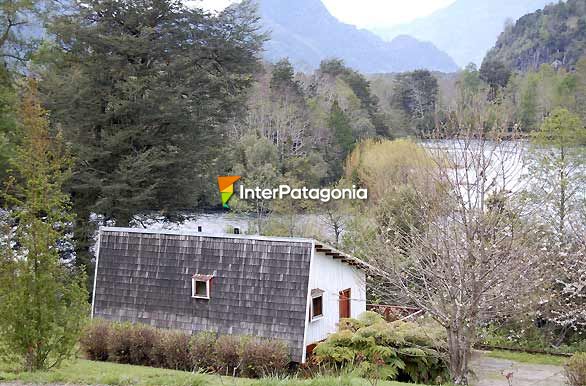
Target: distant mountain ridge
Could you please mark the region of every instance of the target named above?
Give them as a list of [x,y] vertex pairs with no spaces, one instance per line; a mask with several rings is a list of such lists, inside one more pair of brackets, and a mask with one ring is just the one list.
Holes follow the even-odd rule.
[[341,22],[332,16],[320,0],[257,0],[264,29],[270,32],[271,40],[265,44],[265,58],[273,62],[287,56],[298,69],[309,70],[316,69],[324,58],[342,58],[348,66],[365,73],[377,73],[400,72],[424,68],[431,70],[446,72],[458,71],[458,67],[450,56],[436,48],[433,44],[420,41],[409,36],[400,36],[388,43],[373,33]]
[[456,0],[454,3],[427,16],[406,24],[390,28],[372,28],[374,32],[386,39],[392,39],[397,36],[407,34],[417,39],[432,42],[438,49],[442,50],[451,56],[459,66],[463,67],[471,62],[480,65],[485,54],[495,43],[507,20],[512,21],[528,13],[535,11],[557,0]]
[[586,0],[569,0],[554,5],[550,5],[541,10],[525,15],[501,34],[496,44],[487,55],[487,60],[499,60],[513,70],[519,71],[536,70],[544,63],[571,68],[582,57],[586,55]]

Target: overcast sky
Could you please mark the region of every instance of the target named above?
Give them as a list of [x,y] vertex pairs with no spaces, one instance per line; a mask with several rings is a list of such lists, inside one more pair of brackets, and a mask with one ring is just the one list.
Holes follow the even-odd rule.
[[[322,0],[331,13],[340,20],[346,23],[356,25],[360,27],[369,27],[390,26],[407,22],[419,17],[425,16],[456,1],[454,0]],[[236,0],[197,0],[189,2],[199,4],[204,8],[217,10],[222,9]]]

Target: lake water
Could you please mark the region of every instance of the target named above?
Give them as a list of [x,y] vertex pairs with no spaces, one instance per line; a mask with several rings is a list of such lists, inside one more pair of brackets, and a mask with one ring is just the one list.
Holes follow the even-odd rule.
[[239,228],[242,233],[247,233],[253,217],[245,214],[237,214],[229,212],[213,211],[207,212],[198,212],[188,215],[189,219],[182,223],[156,222],[150,223],[145,226],[149,229],[160,230],[191,230],[195,232],[200,231],[204,233],[219,234],[226,233],[235,228]]
[[[161,221],[152,221],[146,224],[143,224],[145,228],[155,230],[180,230],[193,231],[194,233],[201,232],[204,234],[234,234],[234,228],[238,228],[241,234],[257,234],[255,223],[255,218],[252,214],[236,213],[225,211],[204,211],[192,213],[188,215],[188,219],[182,223],[167,222]],[[294,220],[297,228],[305,230],[312,235],[321,235],[324,241],[333,240],[333,234],[320,215],[316,214],[300,214],[295,216]]]
[[[238,228],[241,234],[256,234],[255,219],[252,214],[236,213],[228,211],[204,211],[191,214],[188,220],[182,223],[171,223],[160,221],[155,221],[144,225],[147,229],[164,230],[162,229],[200,231],[205,234],[222,234],[233,233],[234,228]],[[525,141],[511,141],[492,146],[485,144],[484,151],[488,153],[496,153],[489,157],[494,166],[485,170],[488,178],[499,180],[498,176],[505,170],[509,178],[504,187],[510,191],[524,190],[526,186],[522,177],[527,171],[526,153],[530,145]],[[327,226],[322,217],[317,214],[302,214],[295,217],[296,226],[301,229],[310,229],[310,235],[321,235],[325,239],[333,240],[332,230]],[[458,157],[462,157],[460,141],[448,140],[446,141],[422,141],[422,145],[429,149],[431,153],[441,151],[451,154],[457,153]],[[580,168],[573,173],[586,173],[585,168]],[[470,151],[474,153],[474,146],[470,146]]]

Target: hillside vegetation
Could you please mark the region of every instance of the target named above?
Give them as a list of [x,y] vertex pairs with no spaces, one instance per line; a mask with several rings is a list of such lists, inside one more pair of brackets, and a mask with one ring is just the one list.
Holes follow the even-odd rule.
[[514,20],[528,13],[539,9],[552,2],[552,0],[492,0],[488,1],[466,0],[456,0],[446,7],[438,10],[428,16],[422,17],[406,24],[395,26],[381,26],[372,30],[378,34],[389,40],[403,34],[410,35],[419,40],[432,42],[436,47],[450,55],[459,66],[463,67],[472,62],[479,65],[489,49],[493,46],[507,20]]
[[523,16],[514,24],[508,25],[500,36],[494,48],[489,51],[485,60],[498,60],[506,64],[512,70],[524,71],[538,69],[541,64],[553,64],[571,69],[583,54],[586,47],[586,0],[570,0],[547,6],[543,9]]

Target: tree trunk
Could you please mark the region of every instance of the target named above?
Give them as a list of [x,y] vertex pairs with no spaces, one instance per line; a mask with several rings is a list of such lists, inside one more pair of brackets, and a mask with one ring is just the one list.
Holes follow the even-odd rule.
[[559,172],[560,178],[560,191],[559,214],[559,230],[560,242],[563,244],[565,240],[565,232],[566,210],[567,203],[566,200],[566,194],[567,176],[565,172],[565,167],[566,163],[565,156],[565,150],[563,145],[560,150],[561,164]]
[[468,385],[468,375],[469,373],[468,362],[470,355],[470,342],[463,326],[454,326],[448,329],[447,328],[449,356],[449,365],[452,382],[456,385]]

